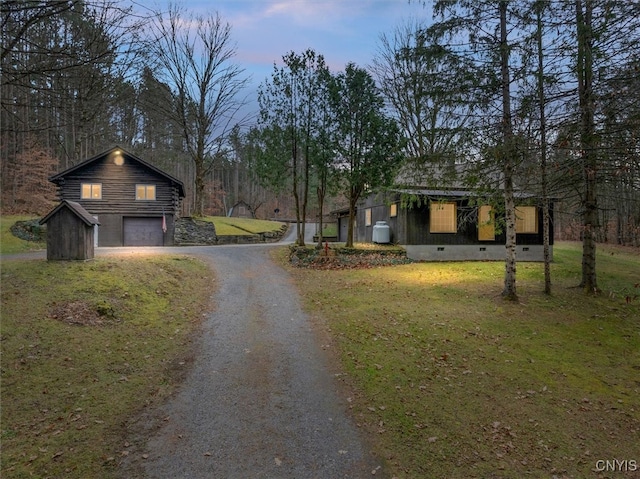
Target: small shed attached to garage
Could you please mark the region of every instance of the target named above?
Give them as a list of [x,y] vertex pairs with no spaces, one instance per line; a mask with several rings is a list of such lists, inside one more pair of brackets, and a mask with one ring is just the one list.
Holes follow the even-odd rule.
[[64,199],[57,207],[40,220],[40,224],[47,224],[47,260],[88,260],[94,258],[95,250],[95,231],[100,222],[78,203]]

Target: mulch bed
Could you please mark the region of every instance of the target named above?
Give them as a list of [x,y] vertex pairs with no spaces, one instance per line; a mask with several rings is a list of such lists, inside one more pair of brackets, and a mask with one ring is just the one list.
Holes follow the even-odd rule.
[[343,248],[336,250],[313,249],[292,247],[290,251],[289,259],[292,265],[303,268],[326,270],[353,269],[361,269],[384,266],[388,266],[411,263],[404,252],[384,250],[380,251],[354,250]]

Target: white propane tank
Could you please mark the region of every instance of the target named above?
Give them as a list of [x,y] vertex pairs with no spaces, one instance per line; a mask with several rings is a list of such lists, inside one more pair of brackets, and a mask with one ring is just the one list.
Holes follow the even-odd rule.
[[377,221],[373,228],[372,236],[372,240],[374,243],[383,244],[390,243],[390,228],[385,221]]

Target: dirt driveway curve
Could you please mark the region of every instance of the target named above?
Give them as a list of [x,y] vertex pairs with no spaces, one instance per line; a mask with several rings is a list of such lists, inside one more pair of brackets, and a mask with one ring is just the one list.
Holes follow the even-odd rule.
[[257,478],[284,479],[367,478],[384,476],[379,461],[371,455],[359,431],[347,414],[347,399],[338,392],[337,371],[332,368],[307,315],[303,312],[289,275],[269,258],[270,245],[179,248],[176,252],[190,252],[209,259],[216,273],[215,310],[208,315],[202,330],[192,369],[178,391],[159,413],[165,420],[147,443],[145,460],[136,464],[136,471],[144,470],[143,477],[156,479]]

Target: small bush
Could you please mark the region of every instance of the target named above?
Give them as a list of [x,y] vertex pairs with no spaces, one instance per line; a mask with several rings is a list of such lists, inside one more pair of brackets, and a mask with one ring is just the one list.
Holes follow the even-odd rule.
[[40,225],[38,219],[32,219],[28,220],[15,222],[11,227],[10,230],[13,235],[23,240],[34,242],[42,242],[46,241],[46,225]]

